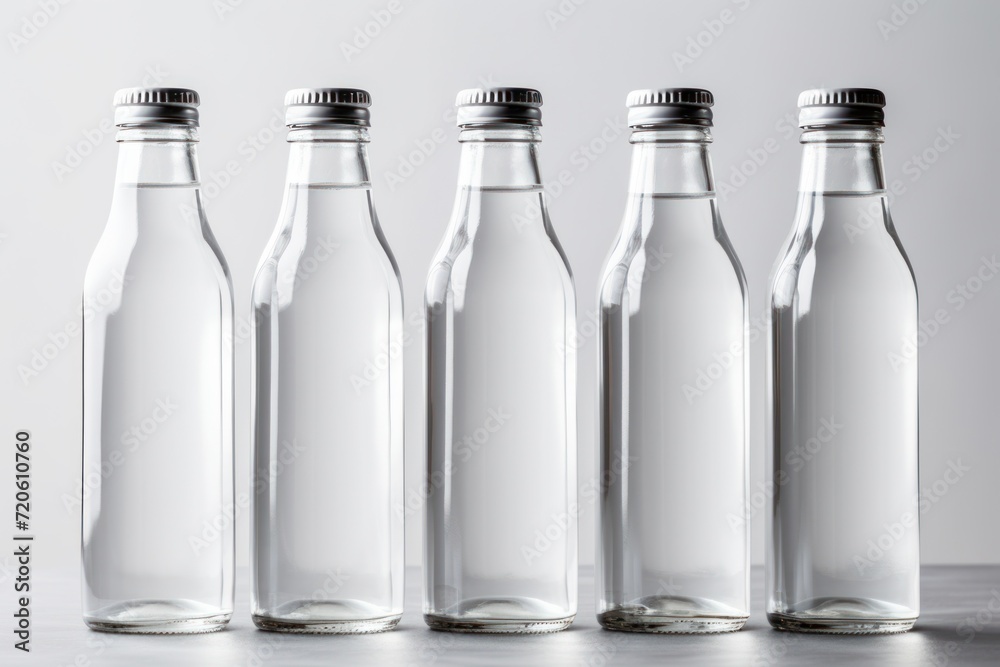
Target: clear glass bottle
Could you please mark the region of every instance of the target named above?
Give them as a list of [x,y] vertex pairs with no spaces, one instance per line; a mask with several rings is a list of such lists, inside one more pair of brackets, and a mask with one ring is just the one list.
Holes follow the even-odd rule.
[[458,192],[450,226],[430,270],[426,289],[427,457],[424,618],[433,629],[473,632],[535,633],[562,630],[571,624],[577,608],[576,428],[575,294],[570,269],[548,219],[537,160],[542,99],[538,91],[516,88],[461,91],[457,98],[461,156]]
[[700,89],[636,90],[627,97],[633,150],[628,202],[620,234],[606,264],[599,292],[600,331],[600,422],[599,435],[598,620],[604,628],[640,632],[703,633],[739,630],[749,614],[747,522],[742,518],[747,494],[748,454],[747,407],[747,295],[744,274],[719,217],[709,156],[712,94]]
[[403,308],[399,273],[374,211],[367,152],[370,96],[360,89],[293,89],[286,97],[290,152],[286,191],[277,227],[261,260],[253,288],[253,374],[252,616],[261,629],[302,633],[371,633],[395,628],[402,613],[404,576],[403,516],[399,513],[403,489],[403,388],[401,346]]
[[162,88],[120,90],[115,97],[119,160],[110,217],[87,269],[84,288],[83,385],[83,506],[82,567],[84,621],[95,630],[133,633],[191,633],[216,631],[226,626],[233,609],[234,532],[233,527],[233,310],[231,281],[226,263],[210,230],[202,206],[196,152],[199,98],[193,90]]
[[881,153],[884,95],[871,89],[807,90],[799,99],[804,150],[795,225],[772,273],[769,376],[771,469],[774,492],[768,534],[767,611],[770,622],[778,629],[836,633],[886,633],[911,629],[919,613],[918,446],[917,358],[896,361],[907,342],[915,339],[918,329],[917,295],[913,273],[889,215]]

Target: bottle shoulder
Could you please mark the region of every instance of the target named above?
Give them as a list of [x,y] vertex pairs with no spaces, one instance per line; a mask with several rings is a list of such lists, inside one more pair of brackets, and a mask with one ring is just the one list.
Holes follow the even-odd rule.
[[804,226],[792,234],[774,266],[770,280],[771,307],[777,309],[790,308],[805,297],[810,302],[815,298],[835,294],[842,296],[852,294],[915,300],[917,296],[915,277],[908,258],[893,230],[885,228],[869,230],[864,239],[848,236],[842,228],[830,227],[817,234],[810,226]]
[[333,233],[297,234],[289,230],[272,238],[258,264],[252,287],[253,304],[257,306],[277,304],[280,308],[300,299],[316,299],[320,303],[344,292],[368,291],[375,302],[380,293],[392,300],[400,300],[402,296],[402,282],[394,256],[380,231],[373,228],[368,235],[346,237]]
[[603,305],[621,305],[630,294],[634,297],[643,291],[701,293],[709,299],[713,293],[738,293],[745,300],[747,296],[747,285],[743,268],[730,241],[720,225],[714,231],[694,237],[679,235],[645,233],[638,227],[623,230],[606,261],[600,284],[600,300]]
[[155,280],[179,282],[175,277],[184,275],[184,284],[196,284],[200,278],[205,285],[219,286],[231,299],[232,291],[231,276],[228,264],[216,239],[206,224],[180,225],[174,230],[140,230],[141,221],[127,221],[111,219],[94,249],[87,267],[84,280],[84,295],[101,292],[109,281],[123,280],[126,287],[134,280]]

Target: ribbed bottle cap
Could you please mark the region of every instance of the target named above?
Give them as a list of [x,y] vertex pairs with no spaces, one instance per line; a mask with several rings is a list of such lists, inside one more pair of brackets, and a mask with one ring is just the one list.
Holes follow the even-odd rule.
[[483,89],[469,89],[459,92],[456,99],[457,113],[457,123],[458,127],[483,124],[513,124],[535,126],[541,126],[541,115],[542,97],[540,92],[531,88],[499,87]]
[[714,103],[713,95],[709,90],[690,88],[665,88],[663,89],[646,89],[632,91],[627,97],[626,104],[629,110],[627,123],[631,127],[650,127],[684,125],[693,125],[707,127],[713,126],[713,115],[711,109]]
[[181,125],[198,127],[199,123],[199,115],[197,108],[201,103],[197,92],[191,89],[158,87],[156,88],[128,88],[117,91],[114,97],[115,115],[115,125],[120,127],[125,126],[154,125]]
[[884,116],[885,96],[880,90],[866,88],[838,88],[836,89],[813,89],[802,92],[798,99],[799,113],[799,126],[803,128],[808,127],[835,125],[853,125],[884,126]]
[[288,91],[285,98],[286,114],[286,126],[305,126],[352,125],[363,127],[370,127],[370,117],[371,95],[365,90],[349,88],[302,88]]

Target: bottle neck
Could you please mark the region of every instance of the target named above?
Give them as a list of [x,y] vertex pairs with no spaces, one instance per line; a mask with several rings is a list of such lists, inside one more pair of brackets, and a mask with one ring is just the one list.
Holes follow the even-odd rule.
[[458,137],[462,146],[459,176],[459,186],[469,188],[509,188],[541,186],[541,179],[537,155],[541,137],[540,132],[536,127],[518,126],[474,127],[464,127]]
[[654,194],[699,196],[715,194],[709,150],[712,137],[709,128],[695,127],[664,129],[634,129],[629,140],[633,146],[629,190],[630,194]]
[[370,171],[367,153],[367,144],[370,140],[367,128],[349,126],[321,128],[291,128],[287,137],[290,147],[287,180],[288,186],[315,185],[357,187],[370,185]]
[[800,141],[804,146],[799,191],[803,193],[849,193],[860,194],[881,192],[885,190],[885,180],[880,147],[884,140],[881,128],[817,128],[803,130]]
[[200,185],[196,149],[198,138],[197,128],[188,126],[164,127],[127,127],[119,130],[115,138],[120,148],[115,182],[119,185],[161,185],[196,186]]

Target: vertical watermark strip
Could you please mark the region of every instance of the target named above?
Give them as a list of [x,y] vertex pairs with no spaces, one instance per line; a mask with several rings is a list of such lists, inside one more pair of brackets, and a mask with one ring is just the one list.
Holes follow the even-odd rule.
[[31,568],[33,537],[29,532],[31,527],[31,437],[28,431],[22,430],[15,433],[14,448],[14,521],[13,550],[16,561],[16,575],[13,579],[13,588],[15,595],[13,634],[15,638],[14,649],[30,653],[31,629]]

